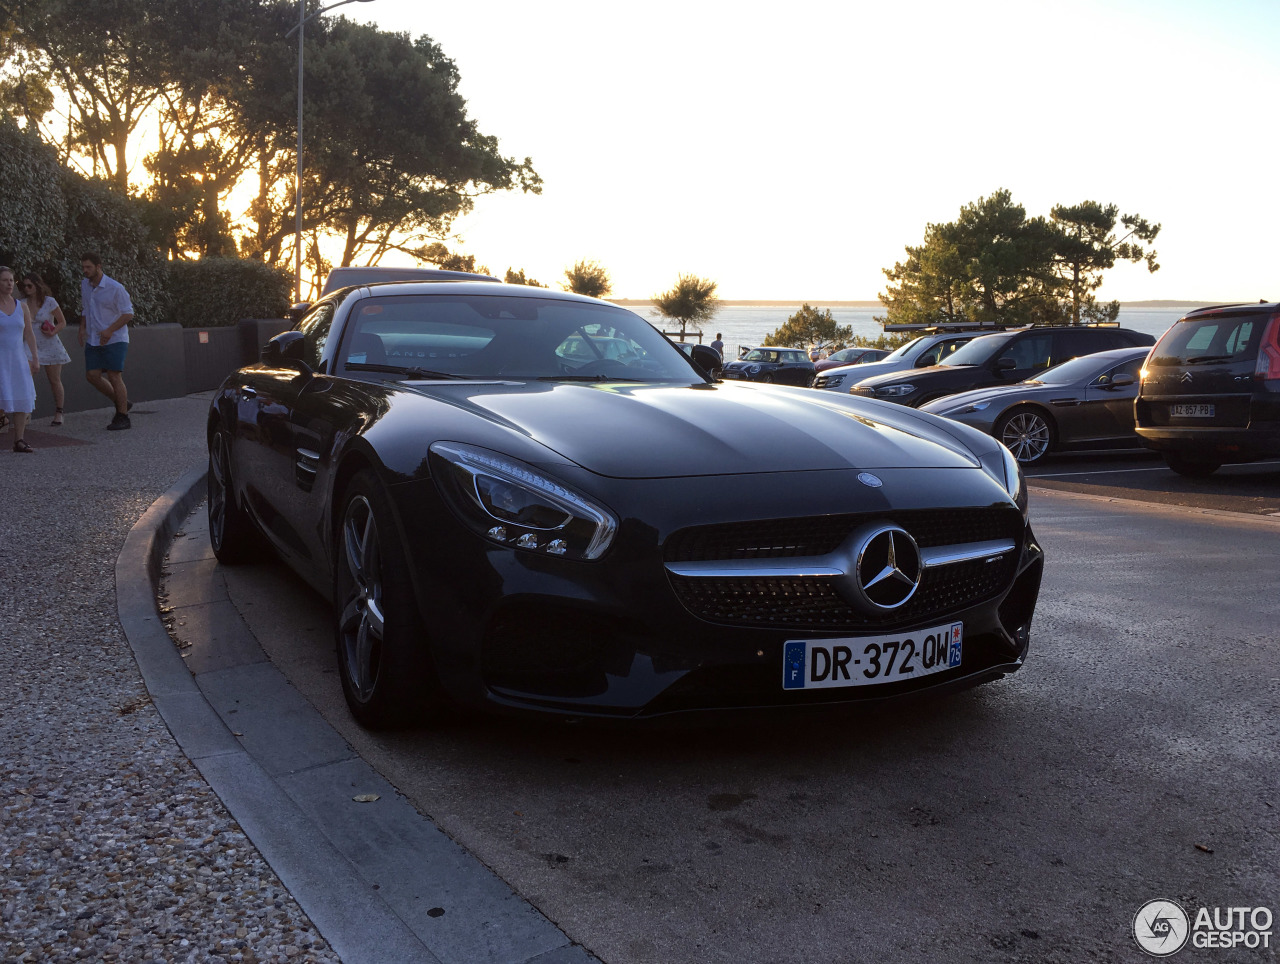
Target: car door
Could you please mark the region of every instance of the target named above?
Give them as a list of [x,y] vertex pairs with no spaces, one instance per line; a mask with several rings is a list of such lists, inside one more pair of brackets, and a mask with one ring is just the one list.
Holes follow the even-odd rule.
[[1134,422],[1134,401],[1138,394],[1140,370],[1146,359],[1145,355],[1114,366],[1093,379],[1086,388],[1087,434],[1083,438],[1102,440],[1130,438],[1137,444]]
[[300,524],[298,479],[299,463],[296,413],[300,403],[308,404],[330,379],[320,371],[322,353],[332,327],[336,306],[335,301],[322,301],[303,318],[298,327],[303,333],[303,364],[272,371],[269,380],[258,386],[257,424],[260,443],[254,476],[262,480],[260,498],[254,509],[261,525],[280,553],[301,569],[312,569],[316,564],[314,539],[309,539]]

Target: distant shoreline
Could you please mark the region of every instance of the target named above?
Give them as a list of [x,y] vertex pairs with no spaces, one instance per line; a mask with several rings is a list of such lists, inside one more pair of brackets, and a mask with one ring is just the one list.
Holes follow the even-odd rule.
[[[884,309],[882,303],[877,300],[825,301],[810,299],[797,299],[795,300],[723,300],[719,303],[725,307],[799,307],[806,303],[818,308],[869,308]],[[1178,300],[1121,301],[1121,308],[1196,308],[1225,303],[1225,302]],[[607,299],[621,306],[638,307],[654,306],[653,299]]]

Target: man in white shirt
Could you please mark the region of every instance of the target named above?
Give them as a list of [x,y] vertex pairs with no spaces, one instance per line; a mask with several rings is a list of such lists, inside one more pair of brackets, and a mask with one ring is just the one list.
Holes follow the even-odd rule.
[[99,256],[92,251],[82,254],[81,300],[83,313],[80,318],[79,341],[85,351],[86,379],[115,405],[115,414],[107,430],[129,429],[131,425],[128,411],[131,407],[123,377],[124,365],[129,343],[128,324],[135,317],[131,300],[123,286],[103,273]]

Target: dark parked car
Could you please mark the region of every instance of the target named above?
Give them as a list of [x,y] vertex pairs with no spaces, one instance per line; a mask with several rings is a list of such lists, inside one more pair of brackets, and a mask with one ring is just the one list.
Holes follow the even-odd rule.
[[208,421],[210,538],[220,562],[254,558],[263,541],[331,601],[340,682],[353,715],[366,726],[384,725],[457,704],[584,716],[641,717],[699,709],[796,707],[834,703],[869,704],[974,685],[1018,670],[1027,652],[1044,557],[1030,526],[1021,469],[1003,445],[966,426],[905,408],[754,384],[714,382],[640,316],[602,301],[515,285],[458,282],[393,284],[343,289],[320,300],[297,327],[267,343],[262,362],[231,374],[212,400]]
[[1171,469],[1187,476],[1208,476],[1223,464],[1280,457],[1280,303],[1262,303],[1213,307],[1192,312],[1172,325],[1153,349],[1145,367],[1135,409],[1138,435],[1147,446],[1162,453]]
[[931,330],[898,348],[882,359],[827,370],[818,374],[813,384],[814,388],[847,393],[861,380],[878,375],[915,368],[924,368],[937,364],[981,333],[971,331]]
[[887,350],[867,347],[851,347],[836,351],[826,358],[815,362],[815,370],[820,373],[833,368],[844,366],[862,364],[883,359],[891,353]]
[[921,406],[921,410],[961,421],[998,438],[1024,466],[1038,462],[1049,452],[1073,449],[1140,445],[1134,430],[1134,401],[1138,388],[1138,375],[1149,350],[1144,347],[1111,350],[1082,356],[1053,367],[1032,379],[1012,385],[1000,385],[947,396]]
[[725,363],[720,376],[725,379],[755,381],[808,387],[814,378],[815,367],[805,351],[800,349],[765,347],[748,349],[738,360]]
[[851,390],[853,394],[891,401],[916,407],[938,398],[991,385],[1012,384],[1034,377],[1051,366],[1076,357],[1116,348],[1151,345],[1156,340],[1151,335],[1117,327],[1049,327],[1045,326],[1008,331],[974,338],[936,366],[880,376],[858,382]]

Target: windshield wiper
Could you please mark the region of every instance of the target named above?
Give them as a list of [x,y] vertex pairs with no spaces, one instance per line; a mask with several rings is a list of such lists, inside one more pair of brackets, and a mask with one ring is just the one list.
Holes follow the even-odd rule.
[[1190,365],[1211,362],[1217,362],[1230,360],[1234,357],[1228,354],[1224,355],[1212,355],[1190,356],[1186,359],[1186,364]]
[[386,365],[371,363],[348,363],[344,366],[347,370],[380,372],[385,373],[398,374],[410,379],[468,379],[474,376],[428,370],[417,367],[409,367]]

